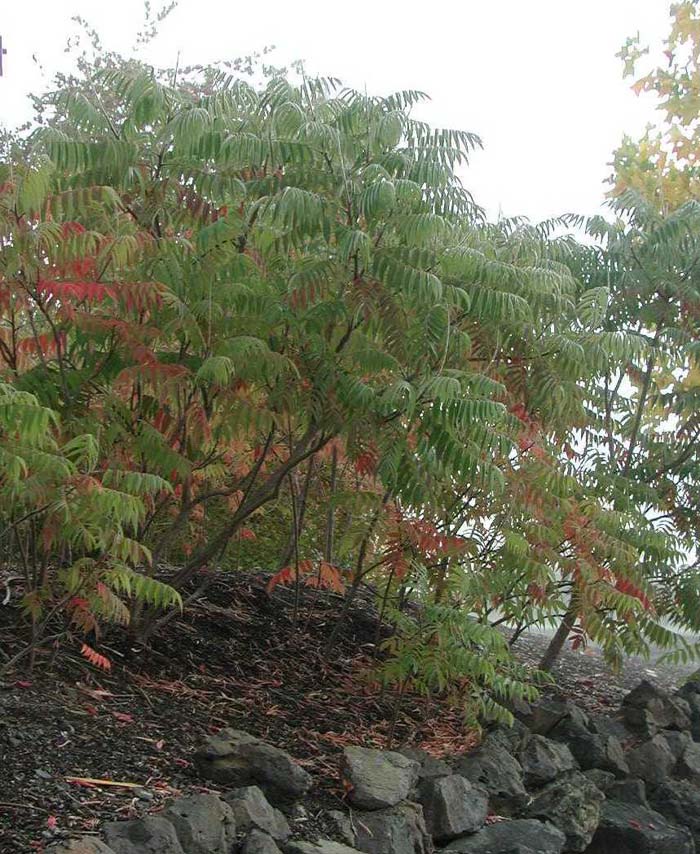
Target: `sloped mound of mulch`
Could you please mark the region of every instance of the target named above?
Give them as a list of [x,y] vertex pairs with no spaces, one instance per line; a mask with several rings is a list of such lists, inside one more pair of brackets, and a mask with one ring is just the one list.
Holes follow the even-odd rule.
[[[378,623],[369,597],[358,597],[330,654],[323,648],[340,610],[338,597],[304,593],[296,626],[292,625],[293,596],[283,589],[268,597],[261,577],[233,576],[215,583],[207,598],[168,625],[147,650],[103,644],[98,648],[114,662],[110,674],[94,669],[79,654],[80,642],[39,650],[32,674],[19,669],[0,688],[0,852],[30,852],[69,832],[96,832],[103,822],[156,810],[165,800],[181,792],[206,790],[192,768],[191,755],[206,734],[228,725],[244,729],[290,751],[319,781],[303,821],[312,821],[321,804],[336,805],[343,795],[338,776],[338,754],[347,743],[385,747],[394,714],[394,698],[370,682]],[[439,752],[462,752],[474,742],[475,734],[465,731],[457,711],[427,706],[420,699],[406,696],[394,726],[396,742],[420,744]],[[20,648],[11,607],[0,608],[0,647],[8,657]]]

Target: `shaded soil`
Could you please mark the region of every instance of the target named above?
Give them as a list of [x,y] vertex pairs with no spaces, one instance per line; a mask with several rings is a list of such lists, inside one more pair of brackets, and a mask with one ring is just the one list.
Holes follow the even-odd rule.
[[[290,751],[313,775],[319,785],[290,818],[295,835],[311,836],[324,823],[323,807],[338,808],[344,795],[338,776],[338,754],[347,743],[385,747],[395,713],[394,699],[370,681],[378,627],[370,598],[359,597],[331,654],[323,649],[340,608],[337,596],[304,594],[296,627],[292,624],[293,602],[291,592],[278,589],[270,599],[260,578],[240,577],[220,581],[210,590],[208,602],[195,605],[154,639],[150,650],[104,644],[99,647],[114,662],[110,674],[95,669],[79,655],[80,642],[39,650],[33,674],[19,669],[0,688],[0,852],[40,851],[49,841],[73,833],[96,833],[103,822],[157,810],[166,800],[182,792],[207,791],[193,771],[192,753],[206,735],[226,726],[242,728]],[[598,653],[585,654],[564,650],[556,675],[561,690],[591,711],[612,711],[624,693],[645,677],[669,686],[680,680],[683,670],[666,668],[657,672],[645,662],[631,660],[621,674],[611,674]],[[408,696],[395,720],[395,742],[419,745],[438,755],[463,752],[475,743],[475,734],[465,730],[458,712]],[[19,648],[10,607],[0,608],[0,649],[9,656]],[[548,642],[544,636],[527,635],[517,644],[518,655],[535,664]],[[98,785],[70,778],[95,778],[133,786]]]

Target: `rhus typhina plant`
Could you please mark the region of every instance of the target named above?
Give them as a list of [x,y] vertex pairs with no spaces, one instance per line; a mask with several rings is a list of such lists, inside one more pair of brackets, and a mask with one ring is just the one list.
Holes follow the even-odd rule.
[[[572,220],[532,227],[517,220],[488,225],[459,178],[479,138],[468,132],[433,128],[412,116],[424,94],[409,90],[377,97],[345,88],[336,80],[266,69],[249,80],[212,68],[163,70],[102,53],[37,101],[38,121],[29,134],[7,141],[0,166],[0,379],[12,404],[33,411],[31,428],[5,421],[0,439],[17,459],[4,478],[3,528],[8,560],[22,566],[24,603],[37,639],[57,614],[93,635],[106,621],[123,625],[143,642],[227,568],[241,567],[257,553],[277,584],[330,589],[346,596],[341,618],[364,580],[377,589],[380,612],[395,625],[385,680],[435,693],[459,682],[468,708],[490,709],[527,690],[495,622],[520,630],[577,605],[576,631],[599,638],[625,621],[645,625],[653,600],[643,566],[644,513],[618,507],[592,472],[579,445],[599,411],[595,396],[608,377],[646,352],[638,329],[612,330],[605,319],[612,289],[588,274],[586,249],[552,231],[578,224]],[[407,621],[409,601],[424,615],[414,632]]]

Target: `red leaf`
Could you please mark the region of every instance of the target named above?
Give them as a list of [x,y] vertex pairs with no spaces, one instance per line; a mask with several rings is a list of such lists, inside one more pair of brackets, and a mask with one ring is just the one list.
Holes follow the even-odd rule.
[[164,746],[165,742],[163,739],[161,739],[155,742],[155,748],[158,750],[162,750]]
[[133,723],[134,719],[131,714],[114,711],[112,711],[113,717],[119,721],[125,723]]
[[28,688],[32,686],[32,682],[30,681],[23,681],[19,680],[14,683],[15,687],[22,688]]
[[57,825],[57,820],[56,816],[50,815],[47,819],[47,827],[51,830],[52,830],[56,829]]
[[81,654],[92,664],[97,667],[106,671],[110,671],[112,666],[110,660],[103,655],[99,653],[87,644],[83,643],[81,650]]
[[182,767],[189,767],[190,765],[189,761],[186,760],[181,758],[174,758],[173,761],[178,765]]
[[98,715],[98,710],[94,705],[90,704],[86,704],[85,706],[85,710],[87,711],[89,715],[94,716]]
[[632,819],[629,820],[629,825],[633,828],[637,830],[641,830],[643,828],[642,827],[641,823],[636,820]]

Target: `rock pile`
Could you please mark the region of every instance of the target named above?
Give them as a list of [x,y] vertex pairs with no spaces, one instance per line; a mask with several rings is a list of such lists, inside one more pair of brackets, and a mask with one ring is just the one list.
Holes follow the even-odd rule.
[[194,758],[200,775],[226,789],[222,794],[203,793],[177,799],[159,815],[111,823],[103,829],[104,842],[92,836],[54,845],[53,854],[432,854],[436,851],[470,854],[564,854],[568,852],[614,854],[700,854],[700,683],[689,683],[673,696],[645,681],[627,696],[617,717],[589,716],[571,702],[546,697],[535,705],[518,707],[514,727],[494,727],[475,751],[441,761],[419,750],[383,751],[356,746],[344,750],[342,774],[347,792],[347,811],[326,811],[334,839],[295,840],[288,819],[313,782],[310,776],[290,755],[242,731],[226,730],[209,739]]

